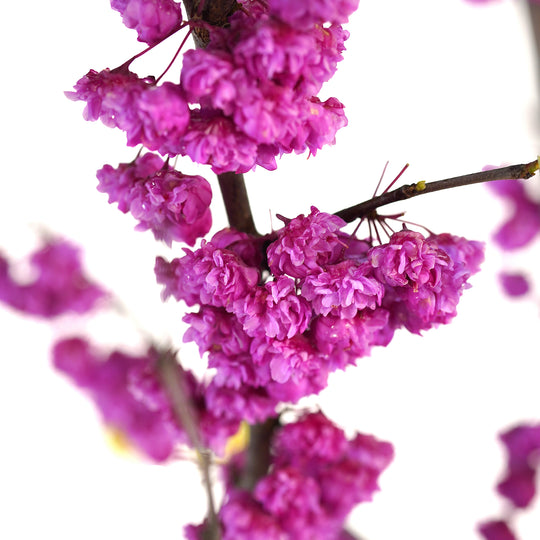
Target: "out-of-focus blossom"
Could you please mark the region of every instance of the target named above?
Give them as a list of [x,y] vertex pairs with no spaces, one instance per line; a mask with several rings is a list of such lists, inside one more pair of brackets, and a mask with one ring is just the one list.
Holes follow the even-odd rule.
[[19,311],[30,315],[48,318],[55,317],[69,312],[81,314],[87,312],[95,306],[99,299],[104,298],[107,294],[101,287],[94,283],[85,275],[81,265],[80,250],[70,243],[64,240],[56,238],[49,240],[30,256],[30,264],[36,275],[32,281],[25,283],[21,283],[12,275],[13,263],[0,255],[0,301]]

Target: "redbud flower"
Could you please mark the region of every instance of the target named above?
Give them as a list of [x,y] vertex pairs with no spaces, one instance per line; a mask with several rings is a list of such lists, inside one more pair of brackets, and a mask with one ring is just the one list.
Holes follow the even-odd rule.
[[[117,351],[105,355],[94,349],[85,339],[71,338],[57,342],[52,353],[54,366],[70,377],[76,385],[84,389],[95,403],[101,414],[105,423],[118,430],[128,438],[131,443],[150,458],[159,462],[169,459],[178,444],[190,443],[182,426],[178,424],[169,398],[162,384],[158,369],[159,352],[150,348],[145,355],[133,356]],[[185,389],[194,406],[203,443],[220,455],[223,451],[227,439],[238,430],[238,422],[229,418],[218,417],[206,402],[204,385],[199,384],[193,375],[178,364],[176,368],[185,383]]]
[[434,242],[426,239],[419,233],[407,229],[393,234],[388,244],[377,246],[370,251],[369,260],[380,280],[393,287],[410,285],[417,289],[419,285],[428,283],[432,286],[439,284],[442,267],[448,266],[448,257],[445,252],[440,250]]
[[234,312],[242,323],[247,334],[251,336],[266,336],[280,340],[291,337],[305,331],[311,319],[311,307],[303,297],[297,295],[294,281],[286,276],[280,276],[274,281],[269,282],[234,304]]
[[154,371],[157,358],[157,352],[150,350],[146,356],[134,357],[115,351],[105,359],[91,348],[90,344],[83,339],[73,338],[58,342],[53,349],[53,360],[55,367],[72,378],[75,383],[90,394],[100,411],[106,423],[125,434],[133,444],[155,461],[163,461],[170,457],[176,444],[187,440],[174,421],[170,405],[156,378]]
[[140,95],[137,102],[138,115],[140,120],[140,133],[128,133],[128,145],[133,146],[137,144],[142,144],[150,150],[157,151],[161,154],[174,156],[178,154],[178,148],[179,142],[186,131],[190,120],[190,112],[181,87],[170,82],[166,82],[159,86],[153,86],[146,89]]
[[0,300],[15,309],[31,315],[49,318],[54,317],[70,312],[82,314],[93,308],[99,299],[106,296],[105,291],[86,277],[81,266],[79,249],[64,240],[58,239],[52,239],[47,242],[31,256],[30,262],[37,275],[35,279],[29,283],[20,283],[10,275],[10,262],[0,255]]
[[540,464],[540,425],[529,425],[525,424],[516,427],[504,433],[500,437],[507,450],[508,464],[505,476],[502,481],[498,484],[497,489],[500,494],[510,500],[516,507],[525,508],[530,504],[536,494],[536,471]]
[[373,311],[364,311],[349,319],[344,319],[330,315],[325,317],[317,317],[312,324],[314,338],[319,351],[329,357],[328,361],[336,368],[343,369],[349,364],[355,364],[357,358],[369,355],[372,347],[376,345],[386,346],[392,339],[394,330],[390,324],[389,311],[382,308],[378,308]]
[[356,264],[349,260],[332,265],[328,265],[322,273],[308,275],[302,285],[301,292],[302,296],[311,302],[314,312],[325,316],[331,314],[342,318],[349,319],[355,316],[357,312],[366,308],[373,309],[380,304],[384,293],[384,286],[372,276],[372,266],[368,263]]
[[277,520],[266,512],[258,502],[254,500],[252,496],[246,492],[235,492],[232,496],[221,508],[219,514],[223,529],[223,540],[284,540],[285,534]]
[[122,21],[126,27],[136,30],[138,35],[138,41],[145,42],[151,45],[158,43],[166,37],[174,30],[179,27],[182,20],[180,4],[171,0],[111,0],[111,7],[122,15]]
[[254,365],[267,366],[272,380],[282,384],[290,380],[297,384],[306,378],[310,378],[313,374],[323,372],[325,362],[307,338],[301,335],[297,335],[292,338],[281,341],[276,339],[265,337],[256,338],[252,341],[250,349]]
[[506,294],[512,297],[519,297],[527,294],[530,289],[530,285],[528,279],[521,273],[515,273],[503,272],[499,274],[499,279],[502,286]]
[[286,274],[294,278],[304,278],[309,274],[322,272],[324,266],[337,262],[345,248],[338,233],[340,228],[345,226],[345,222],[337,216],[320,212],[315,207],[311,207],[311,213],[307,216],[301,215],[289,221],[284,228],[278,232],[278,238],[268,248],[268,265],[275,276]]
[[198,345],[201,355],[205,352],[209,351],[216,352],[222,352],[228,356],[232,356],[244,353],[248,351],[252,340],[245,332],[241,324],[235,316],[227,312],[222,308],[217,308],[210,306],[201,306],[199,313],[189,313],[183,317],[183,321],[190,325],[183,338],[184,342],[194,341]]
[[488,185],[493,191],[510,203],[512,210],[512,215],[498,230],[494,236],[494,240],[502,248],[508,250],[514,250],[528,245],[536,236],[540,231],[540,203],[531,199],[526,190],[523,182],[512,180],[501,180],[503,181],[491,182]]
[[194,162],[207,164],[211,165],[213,172],[219,174],[230,171],[241,173],[251,170],[257,161],[257,143],[247,135],[239,130],[231,119],[217,112],[199,111],[192,111],[189,129],[179,143],[178,153],[189,156]]
[[109,194],[109,203],[118,202],[118,208],[125,213],[129,211],[139,222],[137,230],[151,229],[156,239],[165,241],[169,246],[173,240],[184,241],[192,246],[199,237],[206,235],[211,226],[211,215],[209,207],[212,195],[210,185],[203,177],[185,175],[166,166],[160,158],[152,154],[145,154],[129,164],[120,164],[116,169],[109,165],[105,166],[96,173],[99,181],[98,190]]
[[269,3],[270,12],[276,15],[289,24],[294,27],[305,28],[315,24],[322,24],[326,22],[338,23],[339,24],[347,22],[349,17],[358,7],[358,0],[340,0],[336,1],[328,0],[297,0],[293,3],[286,0],[270,0]]
[[320,487],[314,478],[307,477],[293,467],[276,467],[258,483],[254,492],[254,498],[261,503],[262,507],[275,518],[282,528],[287,532],[287,537],[302,540],[308,540],[313,538],[322,537],[331,538],[327,534],[326,514],[325,509],[322,505]]
[[482,523],[478,526],[478,530],[485,540],[517,540],[517,538],[512,531],[509,526],[505,521],[499,520],[493,520]]
[[65,92],[66,97],[74,101],[83,101],[87,103],[83,113],[85,120],[93,121],[100,119],[107,127],[118,127],[123,130],[136,132],[140,125],[138,118],[138,97],[154,80],[152,76],[142,79],[127,69],[117,69],[112,71],[108,68],[100,72],[91,70],[75,84],[75,91]]

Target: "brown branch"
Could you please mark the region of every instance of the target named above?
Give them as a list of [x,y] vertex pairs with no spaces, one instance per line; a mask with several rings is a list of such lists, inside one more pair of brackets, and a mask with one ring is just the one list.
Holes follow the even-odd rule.
[[536,160],[529,163],[494,169],[427,183],[423,181],[401,187],[335,213],[345,221],[349,223],[356,219],[368,216],[378,208],[395,202],[411,198],[420,195],[451,188],[485,182],[506,179],[526,179],[532,177],[539,168],[539,162]]
[[230,226],[240,231],[256,235],[257,233],[252,214],[243,175],[231,172],[228,172],[218,175],[219,184],[227,214],[228,219]]
[[161,380],[172,403],[174,413],[178,422],[184,429],[192,446],[196,450],[208,502],[208,520],[203,535],[204,540],[221,540],[221,532],[216,513],[210,477],[210,452],[203,446],[196,419],[197,415],[188,394],[183,370],[179,369],[174,355],[170,350],[160,355],[158,366],[158,372],[161,376]]
[[[194,22],[201,21],[209,25],[222,27],[227,25],[229,16],[242,7],[235,0],[182,0],[189,20]],[[203,25],[197,27],[196,23],[193,27],[193,36],[195,44],[197,48],[205,48],[211,39],[207,28]]]
[[271,458],[270,448],[271,440],[276,429],[279,425],[279,417],[271,418],[261,424],[257,424],[250,426],[250,435],[249,444],[246,453],[246,462],[235,483],[237,488],[252,491],[260,479],[267,474],[270,466]]

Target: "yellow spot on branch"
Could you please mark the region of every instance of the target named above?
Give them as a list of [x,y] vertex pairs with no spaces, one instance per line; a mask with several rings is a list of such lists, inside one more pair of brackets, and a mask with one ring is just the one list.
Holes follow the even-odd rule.
[[424,191],[426,186],[426,181],[420,181],[415,184],[415,191],[418,192]]

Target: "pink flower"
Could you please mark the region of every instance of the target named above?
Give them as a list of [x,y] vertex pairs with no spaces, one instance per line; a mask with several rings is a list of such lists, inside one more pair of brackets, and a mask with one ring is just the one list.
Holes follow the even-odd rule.
[[186,131],[190,120],[190,111],[180,86],[166,81],[161,86],[148,88],[139,95],[137,105],[140,122],[140,130],[128,134],[128,145],[133,146],[137,144],[142,144],[150,150],[157,151],[161,154],[174,156],[178,154],[179,142]]
[[503,180],[487,184],[492,190],[507,201],[511,208],[511,215],[509,219],[500,226],[494,237],[495,242],[502,248],[506,250],[512,250],[521,248],[531,243],[538,233],[540,233],[540,203],[536,202],[528,195],[523,182],[515,180]]
[[371,264],[380,280],[393,287],[410,285],[416,288],[420,285],[429,283],[432,287],[439,284],[442,268],[448,266],[448,257],[445,252],[440,250],[435,242],[425,238],[419,233],[407,229],[393,234],[388,244],[383,244],[372,249],[368,257]]
[[312,274],[306,277],[302,285],[302,296],[310,302],[315,313],[325,316],[331,314],[348,320],[365,308],[374,309],[380,304],[384,293],[384,286],[372,276],[372,267],[368,262],[358,265],[348,260],[332,265],[328,265],[324,271],[319,274]]
[[145,154],[129,164],[121,164],[115,169],[108,164],[96,173],[99,181],[98,190],[109,194],[109,203],[118,202],[118,208],[125,213],[129,210],[134,218],[138,220],[137,230],[151,230],[156,239],[165,241],[169,245],[173,241],[182,241],[192,245],[209,231],[212,221],[209,206],[213,195],[209,184],[203,177],[185,175],[164,165],[161,159],[152,154]]
[[311,319],[311,308],[306,300],[296,294],[294,281],[286,276],[280,276],[274,281],[268,282],[262,287],[257,288],[254,292],[241,299],[234,306],[234,312],[242,323],[247,334],[251,336],[266,336],[280,340],[291,337],[305,331]]
[[270,12],[274,14],[292,26],[303,29],[316,24],[321,25],[326,22],[342,24],[347,22],[349,17],[358,7],[358,0],[297,0],[292,3],[287,0],[269,0],[269,4]]
[[517,538],[509,527],[508,523],[502,520],[493,520],[482,523],[478,527],[479,533],[483,536],[485,540],[517,540]]
[[528,279],[521,273],[515,273],[503,272],[499,274],[499,279],[502,286],[506,294],[512,297],[520,297],[526,295],[530,290],[530,285]]
[[182,22],[181,8],[179,3],[169,0],[111,0],[111,7],[122,15],[122,19],[125,26],[132,29],[136,29],[138,36],[138,41],[145,42],[151,45],[158,43],[179,27]]
[[169,263],[160,257],[156,259],[155,271],[159,283],[164,285],[163,297],[173,296],[178,300],[184,300],[188,305],[203,304],[218,307],[223,307],[228,311],[232,311],[235,302],[247,296],[257,285],[259,278],[258,270],[243,263],[239,257],[229,250],[216,249],[213,244],[203,241],[202,247],[194,252],[184,248],[186,255],[180,259],[175,259]]
[[108,295],[101,287],[94,283],[84,274],[81,264],[79,249],[65,240],[56,238],[49,240],[31,255],[30,263],[37,275],[31,282],[22,284],[10,275],[10,262],[0,255],[0,301],[21,312],[40,317],[50,318],[71,312],[82,314],[92,309],[100,299]]
[[322,272],[325,266],[338,261],[345,247],[341,241],[339,234],[339,229],[344,226],[345,222],[336,216],[320,212],[315,207],[311,207],[311,213],[307,216],[301,215],[289,221],[283,229],[279,231],[277,240],[270,245],[267,251],[268,255],[268,263],[272,272],[276,276],[287,274],[294,278],[304,278],[310,274]]
[[100,119],[107,127],[118,127],[124,131],[136,130],[139,125],[138,112],[138,97],[153,81],[152,77],[141,79],[135,74],[126,69],[118,69],[111,71],[108,68],[98,73],[92,69],[75,84],[75,91],[65,92],[66,97],[74,101],[80,100],[87,103],[83,113],[85,120],[93,121]]

